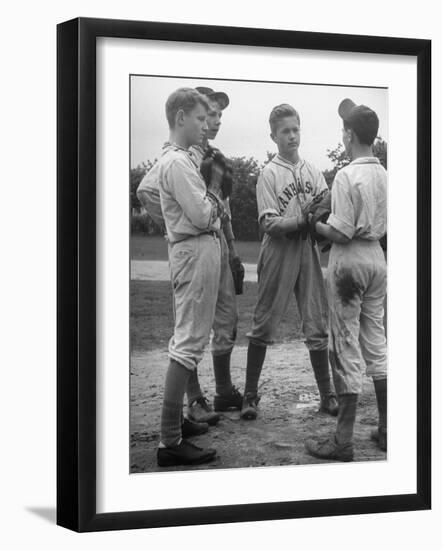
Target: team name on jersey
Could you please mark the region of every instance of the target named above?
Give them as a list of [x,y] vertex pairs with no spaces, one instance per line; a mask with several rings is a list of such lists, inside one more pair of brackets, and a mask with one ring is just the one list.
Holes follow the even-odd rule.
[[285,211],[289,204],[292,199],[296,197],[300,194],[312,194],[313,188],[311,181],[306,181],[303,186],[301,179],[294,176],[294,181],[289,184],[283,189],[282,193],[278,197],[278,201],[280,205],[281,214]]

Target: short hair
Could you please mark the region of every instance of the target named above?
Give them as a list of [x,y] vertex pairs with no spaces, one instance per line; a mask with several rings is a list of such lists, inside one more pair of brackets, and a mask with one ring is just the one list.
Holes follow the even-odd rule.
[[375,111],[364,105],[360,105],[352,108],[348,117],[343,120],[345,130],[351,129],[357,136],[361,144],[371,146],[374,142],[377,136],[379,127],[379,120]]
[[183,87],[178,89],[169,96],[166,102],[166,115],[170,129],[175,127],[175,117],[179,110],[183,110],[187,114],[191,112],[198,104],[202,105],[207,111],[209,107],[206,98],[195,89]]
[[281,119],[288,117],[294,116],[298,119],[298,124],[300,124],[300,118],[299,114],[291,105],[287,104],[280,104],[282,105],[275,106],[270,113],[269,122],[272,134],[276,132],[277,124]]

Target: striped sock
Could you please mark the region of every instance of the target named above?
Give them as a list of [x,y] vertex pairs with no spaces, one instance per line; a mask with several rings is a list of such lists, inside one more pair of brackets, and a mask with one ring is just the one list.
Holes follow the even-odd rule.
[[245,394],[249,394],[256,395],[258,390],[258,384],[262,368],[266,354],[266,346],[260,346],[253,343],[249,342],[247,357],[246,377],[245,390]]
[[186,386],[190,374],[189,370],[174,360],[171,360],[167,371],[164,392],[164,397],[161,416],[161,433],[160,442],[167,447],[178,445],[181,439],[181,426],[183,399]]
[[199,382],[197,370],[191,372],[187,382],[186,388],[187,400],[189,406],[198,398],[203,396],[201,388]]

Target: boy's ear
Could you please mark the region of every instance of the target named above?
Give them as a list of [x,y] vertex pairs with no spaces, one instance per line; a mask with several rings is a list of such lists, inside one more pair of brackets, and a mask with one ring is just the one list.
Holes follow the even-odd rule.
[[183,109],[179,109],[176,114],[175,119],[175,126],[182,126],[183,124],[185,114]]
[[274,134],[272,133],[271,132],[270,136],[272,140],[276,143],[276,138]]

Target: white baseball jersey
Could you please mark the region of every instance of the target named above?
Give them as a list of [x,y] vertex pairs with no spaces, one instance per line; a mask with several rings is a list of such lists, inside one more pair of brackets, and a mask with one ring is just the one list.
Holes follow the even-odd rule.
[[[137,196],[143,206],[151,218],[159,227],[163,227],[164,223],[164,219],[161,207],[159,188],[159,164],[157,161],[148,172],[144,175],[137,189]],[[187,152],[189,156],[198,168],[202,161],[205,150],[200,146],[191,146]],[[223,202],[228,218],[231,219],[231,214],[229,198],[222,201]],[[166,142],[162,148],[166,150],[170,147],[170,143]]]
[[159,187],[161,208],[166,226],[167,235],[169,242],[173,243],[209,230],[220,231],[219,207],[216,201],[207,195],[206,185],[199,172],[196,163],[186,149],[174,145],[165,149],[159,163]]
[[327,223],[349,238],[356,238],[368,240],[378,240],[386,233],[387,227],[387,173],[376,157],[363,157],[355,160],[338,172],[335,178],[332,189],[332,212],[328,219]]

